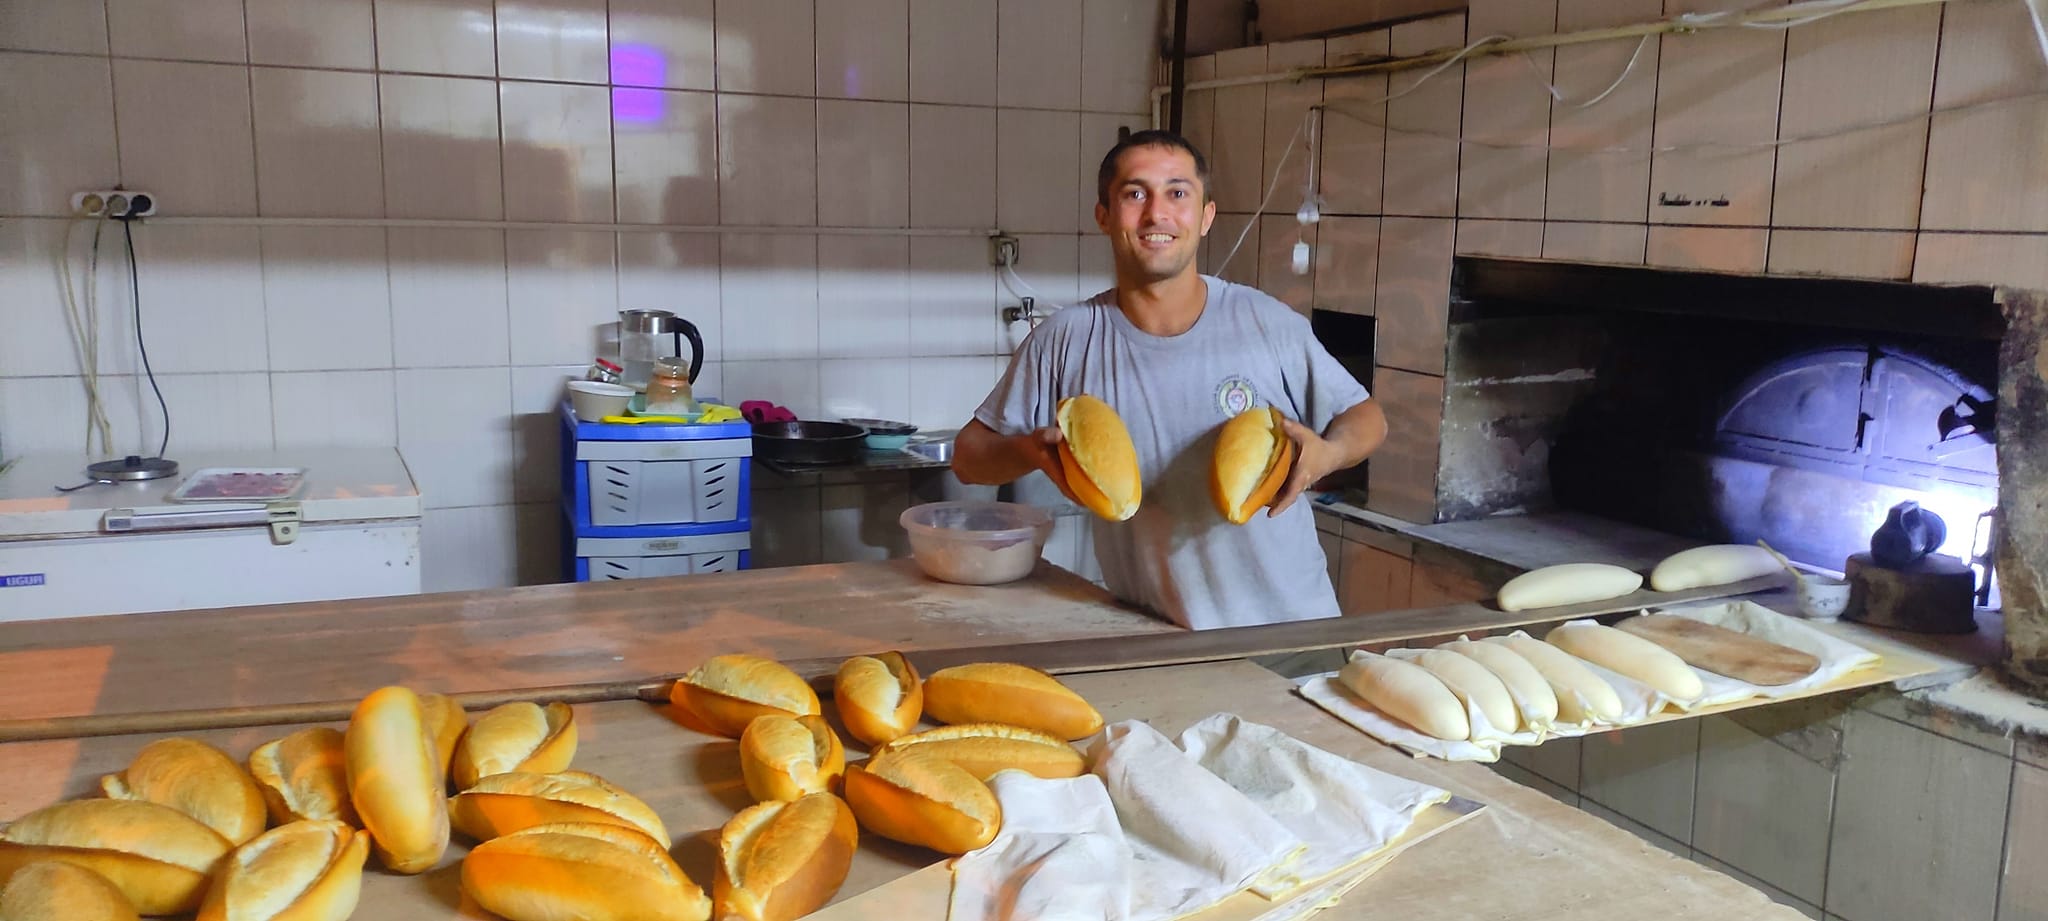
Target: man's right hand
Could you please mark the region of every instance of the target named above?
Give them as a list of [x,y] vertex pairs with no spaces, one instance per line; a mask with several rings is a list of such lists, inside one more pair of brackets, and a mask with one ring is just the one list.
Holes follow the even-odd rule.
[[1056,425],[1013,436],[1002,436],[979,421],[974,419],[956,435],[952,469],[962,482],[981,485],[1000,485],[1012,482],[1035,470],[1044,472],[1063,495],[1079,504],[1067,482],[1059,454],[1059,446],[1064,437]]
[[1019,455],[1029,457],[1038,470],[1042,471],[1067,498],[1076,504],[1080,504],[1067,482],[1058,447],[1063,440],[1063,432],[1056,426],[1049,426],[1011,438]]

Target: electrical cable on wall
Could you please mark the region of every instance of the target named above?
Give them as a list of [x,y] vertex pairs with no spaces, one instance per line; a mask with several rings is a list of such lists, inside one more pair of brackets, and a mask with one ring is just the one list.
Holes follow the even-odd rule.
[[[86,412],[85,452],[89,455],[113,453],[111,425],[105,413],[104,402],[100,392],[99,361],[99,307],[97,295],[98,257],[104,222],[89,218],[80,218],[65,227],[60,252],[60,271],[67,323],[75,345],[87,401]],[[82,304],[79,294],[80,286],[74,283],[72,252],[78,225],[91,220],[94,229]],[[94,435],[98,436],[98,452],[94,447]]]
[[137,345],[145,372],[160,408],[163,424],[159,449],[155,456],[159,459],[163,459],[167,450],[171,426],[171,420],[167,405],[153,372],[144,336],[136,254],[132,233],[133,220],[123,218],[122,223],[133,302],[133,313]]

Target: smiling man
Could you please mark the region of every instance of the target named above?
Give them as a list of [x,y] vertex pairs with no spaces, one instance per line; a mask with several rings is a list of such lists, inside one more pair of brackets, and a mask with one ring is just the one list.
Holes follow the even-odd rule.
[[[1114,252],[1116,288],[1051,316],[1025,340],[1007,373],[958,436],[953,470],[966,483],[1003,484],[1041,470],[1071,498],[1058,458],[1057,403],[1085,392],[1103,399],[1121,415],[1133,438],[1143,479],[1143,504],[1128,522],[1093,521],[1095,551],[1111,593],[1175,622],[1198,629],[1333,617],[1340,613],[1308,505],[1295,500],[1316,479],[1361,462],[1385,440],[1385,416],[1360,384],[1315,341],[1306,318],[1256,289],[1197,273],[1196,255],[1215,218],[1204,158],[1186,139],[1156,129],[1132,134],[1107,153],[1099,169],[1096,220]],[[1294,469],[1266,513],[1234,526],[1216,510],[1209,492],[1211,459],[1218,428],[1240,411],[1271,404],[1288,417],[1287,432],[1300,446]]]

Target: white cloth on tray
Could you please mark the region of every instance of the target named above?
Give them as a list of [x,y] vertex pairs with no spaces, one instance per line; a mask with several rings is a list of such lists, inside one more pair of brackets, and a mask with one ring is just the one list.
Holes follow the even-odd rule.
[[958,921],[1127,921],[1131,917],[1129,881],[1132,855],[1103,782],[1091,773],[1068,779],[1042,779],[1016,769],[999,772],[988,781],[1003,812],[1002,830],[990,844],[955,860],[949,918]]

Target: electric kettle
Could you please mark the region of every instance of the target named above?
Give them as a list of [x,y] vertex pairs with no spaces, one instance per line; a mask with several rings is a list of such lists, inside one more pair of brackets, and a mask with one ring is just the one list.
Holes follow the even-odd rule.
[[[704,357],[704,347],[700,333],[694,325],[669,311],[649,309],[631,309],[620,312],[618,341],[622,384],[642,393],[647,389],[656,360],[666,357],[688,358],[689,381],[695,382],[701,370]],[[682,351],[685,337],[691,346],[687,355]]]

